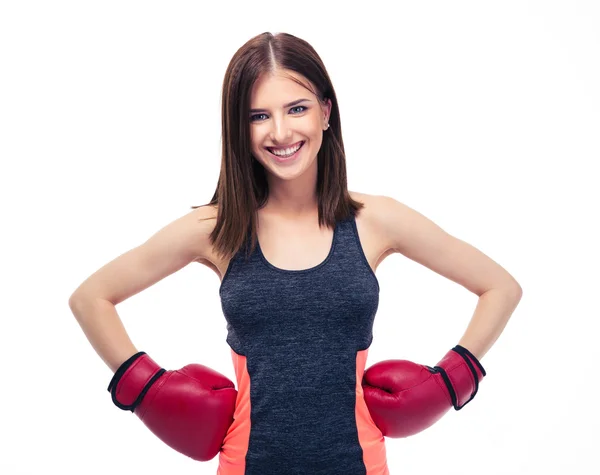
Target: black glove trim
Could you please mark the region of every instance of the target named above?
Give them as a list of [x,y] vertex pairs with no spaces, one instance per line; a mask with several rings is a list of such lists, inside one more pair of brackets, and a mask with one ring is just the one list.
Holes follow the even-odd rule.
[[110,382],[108,388],[109,393],[113,385],[117,385],[122,376],[125,372],[133,363],[133,362],[146,353],[141,351],[129,357],[129,359],[122,363],[113,376]]
[[460,345],[456,345],[452,350],[459,354],[465,361],[471,372],[474,382],[474,390],[469,399],[459,407],[458,405],[456,393],[450,380],[445,370],[439,366],[435,366],[433,369],[438,372],[439,372],[446,385],[450,395],[454,409],[457,411],[464,407],[474,398],[478,391],[479,383],[478,375],[470,358],[476,363],[484,377],[487,373],[477,358],[466,348]]
[[108,389],[111,394],[112,402],[118,407],[123,410],[128,410],[133,413],[135,409],[141,402],[153,383],[167,371],[162,368],[150,379],[133,403],[129,405],[122,404],[117,399],[116,392],[118,384],[120,380],[126,371],[135,361],[146,353],[142,351],[133,355],[120,366],[113,376],[109,384]]
[[452,404],[455,410],[459,410],[457,403],[457,398],[456,393],[446,372],[442,367],[436,366],[433,369],[441,375],[447,388],[451,398]]
[[455,351],[460,354],[464,357],[465,354],[469,355],[476,364],[484,376],[486,376],[486,372],[484,368],[476,357],[466,348],[460,345],[456,345],[453,349]]

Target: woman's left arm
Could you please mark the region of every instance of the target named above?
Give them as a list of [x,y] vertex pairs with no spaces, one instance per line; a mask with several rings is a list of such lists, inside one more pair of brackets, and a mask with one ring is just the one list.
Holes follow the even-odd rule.
[[481,360],[499,337],[523,295],[521,286],[504,268],[473,246],[449,234],[422,214],[390,197],[378,195],[374,204],[373,211],[377,227],[389,244],[389,249],[402,254],[410,259],[459,284],[479,296],[475,311],[459,344],[469,350],[477,358]]

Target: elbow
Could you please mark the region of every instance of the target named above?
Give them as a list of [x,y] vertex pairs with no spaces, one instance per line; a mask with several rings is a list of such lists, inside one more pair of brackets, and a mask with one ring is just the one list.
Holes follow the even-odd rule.
[[522,287],[517,283],[516,283],[504,291],[513,299],[518,303],[521,300],[523,293]]
[[73,308],[77,303],[81,301],[83,297],[82,297],[81,293],[76,290],[70,295],[68,302],[70,308]]
[[70,309],[75,317],[77,318],[77,308],[79,308],[80,304],[80,297],[74,294],[72,295],[71,295],[68,301],[68,304]]
[[90,298],[86,297],[81,294],[76,292],[69,297],[68,304],[76,319],[78,315],[78,310],[86,303],[84,302],[89,302]]
[[508,280],[502,284],[497,287],[502,289],[506,294],[513,298],[517,300],[521,299],[523,292],[522,288],[519,283],[511,275]]
[[488,290],[503,294],[506,299],[517,302],[518,303],[521,299],[523,292],[521,286],[515,282],[511,282],[510,284],[500,285],[491,288]]
[[513,295],[514,295],[520,300],[523,294],[523,292],[522,288],[519,283],[515,281],[515,283],[513,291]]

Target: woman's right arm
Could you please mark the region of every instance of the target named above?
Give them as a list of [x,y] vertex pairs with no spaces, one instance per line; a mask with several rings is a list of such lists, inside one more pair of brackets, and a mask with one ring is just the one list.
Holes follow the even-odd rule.
[[192,262],[207,255],[207,251],[210,244],[209,236],[214,226],[214,219],[214,210],[208,206],[195,209],[165,226],[143,243],[121,255],[102,267],[84,281],[73,293],[69,299],[69,305],[76,319],[96,352],[114,373],[122,363],[138,351],[131,341],[114,307],[119,303],[149,287]]

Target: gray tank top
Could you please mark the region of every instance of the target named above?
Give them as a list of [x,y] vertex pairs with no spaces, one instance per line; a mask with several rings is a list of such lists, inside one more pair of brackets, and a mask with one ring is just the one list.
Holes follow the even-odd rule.
[[[249,420],[245,421],[249,427],[244,474],[326,474],[361,475],[369,473],[365,464],[358,433],[361,425],[356,419],[357,391],[357,352],[368,349],[373,339],[372,331],[379,300],[379,283],[367,260],[360,242],[354,215],[336,223],[330,252],[320,264],[305,270],[287,270],[276,267],[266,260],[258,242],[254,251],[246,261],[244,245],[231,260],[219,290],[222,308],[227,324],[227,342],[234,353],[245,358],[249,388]],[[362,374],[364,368],[358,368],[358,374]]]

